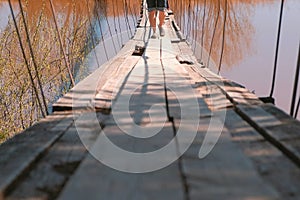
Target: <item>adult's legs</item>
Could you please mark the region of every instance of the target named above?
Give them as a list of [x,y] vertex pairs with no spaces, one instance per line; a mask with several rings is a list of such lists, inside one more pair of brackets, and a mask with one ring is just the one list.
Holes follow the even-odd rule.
[[159,24],[160,36],[165,36],[165,32],[162,26],[163,26],[165,19],[165,12],[163,11],[159,11]]
[[157,37],[156,32],[156,24],[157,26],[156,19],[158,13],[159,15],[159,25],[158,27],[160,31],[160,35],[163,36],[165,35],[164,29],[162,27],[164,23],[165,18],[165,14],[164,10],[166,9],[166,0],[147,0],[149,15],[149,19],[150,25],[153,31],[153,37],[151,38],[155,38]]
[[163,11],[159,11],[159,27],[162,27],[164,23],[165,19],[165,12]]
[[150,25],[153,30],[154,34],[156,31],[156,10],[153,10],[149,12],[149,17]]

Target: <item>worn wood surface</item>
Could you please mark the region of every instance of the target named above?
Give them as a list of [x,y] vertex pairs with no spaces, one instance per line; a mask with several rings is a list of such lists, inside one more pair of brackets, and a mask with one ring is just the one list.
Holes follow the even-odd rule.
[[[143,14],[134,37],[125,44],[118,54],[77,85],[54,105],[54,113],[0,146],[0,199],[191,199],[285,199],[296,200],[300,198],[299,182],[300,178],[299,160],[300,156],[300,122],[293,119],[273,105],[263,103],[253,94],[241,85],[215,74],[199,63],[171,14],[165,22],[166,36],[158,39],[150,39],[151,33],[146,7],[142,6]],[[103,149],[104,135],[121,149],[137,153],[147,153],[160,149],[176,140],[176,145],[171,146],[169,155],[178,155],[178,159],[168,166],[155,172],[137,174],[118,171],[107,166],[107,164],[126,164],[128,172],[136,169],[156,167],[152,159],[141,162],[133,162],[120,154],[114,154],[108,147]],[[142,56],[131,55],[138,46],[147,48]],[[97,152],[106,155],[106,163],[102,163],[97,159]],[[169,160],[168,156],[162,155],[157,160]],[[127,106],[128,112],[124,112],[124,105]]]

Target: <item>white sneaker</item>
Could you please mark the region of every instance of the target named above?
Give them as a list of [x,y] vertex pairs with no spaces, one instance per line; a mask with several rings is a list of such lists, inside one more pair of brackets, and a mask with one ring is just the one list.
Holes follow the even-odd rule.
[[165,31],[163,27],[162,26],[160,27],[159,25],[160,35],[161,36],[163,36],[161,37],[165,36]]
[[157,39],[158,38],[158,34],[156,33],[152,33],[154,34],[150,37],[153,39]]

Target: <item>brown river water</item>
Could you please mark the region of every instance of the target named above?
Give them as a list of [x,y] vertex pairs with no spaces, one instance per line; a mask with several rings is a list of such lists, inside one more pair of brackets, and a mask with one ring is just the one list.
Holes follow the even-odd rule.
[[[260,97],[266,97],[270,94],[275,57],[275,53],[279,23],[281,0],[227,0],[227,8],[225,5],[226,0],[210,0],[186,1],[182,4],[180,0],[174,0],[169,2],[174,9],[175,16],[183,31],[194,48],[199,59],[201,59],[205,65],[216,72],[221,67],[220,74],[225,77],[241,84]],[[279,47],[277,71],[274,92],[275,104],[290,114],[291,100],[297,63],[300,38],[300,0],[284,0],[281,34]],[[225,10],[227,14],[224,39],[224,48],[221,66],[219,65],[221,54],[223,35]],[[206,53],[208,55],[211,48],[211,61],[209,63]],[[215,26],[217,20],[219,6],[221,11],[219,17],[217,25]],[[300,93],[300,89],[298,85],[297,101],[299,99]],[[205,49],[202,53],[201,46]],[[213,37],[213,45],[210,45]],[[300,115],[298,112],[298,120]],[[215,29],[215,35],[213,35]]]

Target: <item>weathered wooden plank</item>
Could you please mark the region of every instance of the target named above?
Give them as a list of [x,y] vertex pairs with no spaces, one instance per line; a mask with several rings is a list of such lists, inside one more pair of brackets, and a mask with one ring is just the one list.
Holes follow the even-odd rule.
[[[167,86],[168,90],[167,89],[168,95],[168,102],[170,114],[172,117],[179,118],[181,117],[181,106],[186,109],[194,109],[194,110],[199,108],[199,117],[205,117],[213,115],[203,96],[197,89],[191,80],[190,80],[188,75],[182,66],[175,61],[177,60],[171,59],[163,59],[164,66]],[[193,105],[198,107],[195,108],[191,105],[179,105],[179,100],[182,102],[190,101],[194,100],[198,103]]]
[[138,41],[136,42],[140,42],[136,44],[140,46],[145,46],[145,44],[148,40],[149,39],[151,30],[150,29],[152,28],[148,27],[144,27],[146,28],[137,28],[137,30],[133,38],[133,40]]
[[[177,56],[180,55],[181,57],[184,56],[186,60],[196,64],[191,66],[185,64],[180,66],[185,69],[185,72],[190,79],[192,84],[196,83],[195,87],[199,86],[204,86],[205,90],[201,90],[202,94],[206,96],[207,103],[209,104],[210,109],[214,110],[226,108],[232,106],[232,103],[228,100],[226,96],[222,94],[222,90],[227,92],[227,94],[240,103],[247,103],[249,99],[259,99],[255,95],[251,94],[245,90],[240,87],[233,87],[237,85],[231,84],[226,84],[225,88],[225,80],[221,77],[214,74],[207,69],[200,69],[203,67],[197,63],[197,59],[193,56],[193,53],[189,45],[185,42],[181,42],[174,45],[169,44],[165,45],[166,47],[173,46],[173,54]],[[172,34],[174,31],[168,31]],[[191,56],[188,58],[185,56],[187,55]],[[175,65],[174,60],[172,65]],[[172,30],[170,27],[168,30]],[[207,82],[211,80],[211,83]],[[241,91],[244,91],[243,95]],[[216,92],[211,91],[215,90]],[[181,73],[182,75],[185,73]],[[165,42],[168,43],[168,41]]]
[[237,143],[242,150],[244,154],[252,160],[253,164],[260,175],[266,182],[276,188],[279,193],[286,199],[295,199],[295,200],[300,198],[300,192],[298,186],[300,183],[300,170],[298,166],[297,166],[278,149],[270,143],[252,127],[246,122],[233,110],[227,110],[225,121],[225,125],[230,132],[233,141]]
[[182,160],[184,168],[184,173],[187,178],[187,182],[189,186],[190,199],[252,199],[280,199],[276,191],[262,180],[253,166],[251,162],[240,150],[235,144],[231,142],[228,130],[225,128],[219,130],[209,127],[210,121],[212,119],[206,118],[201,120],[200,125],[200,131],[197,133],[201,135],[211,134],[219,134],[220,130],[222,133],[218,141],[210,153],[205,158],[201,159],[197,158],[200,147],[202,148],[199,140],[201,140],[201,136],[195,142],[184,156]]
[[[209,162],[208,160],[208,167],[205,166],[207,161],[202,160],[205,164],[201,165],[201,161],[197,159],[198,157],[198,153],[204,137],[203,134],[207,133],[211,119],[204,118],[205,122],[200,123],[199,131],[202,130],[197,135],[193,143],[186,153],[183,155],[182,160],[184,168],[184,172],[189,186],[189,195],[191,199],[218,199],[222,198],[229,199],[240,199],[257,196],[272,199],[278,196],[273,188],[266,186],[259,176],[249,160],[234,146],[229,139],[228,130],[226,139],[221,139],[217,144],[222,150],[215,154]],[[231,107],[231,103],[225,96],[217,85],[208,84],[204,84],[205,90],[209,100],[207,100],[208,104],[212,101],[214,101],[209,108],[214,109],[218,108],[218,104],[227,107],[225,101]],[[169,81],[173,78],[171,73],[166,72],[166,80]],[[180,120],[175,120],[175,125],[177,128],[182,125]],[[217,166],[219,161],[225,164],[225,168],[221,165]],[[226,149],[226,154],[230,156],[225,156],[221,153]],[[171,62],[173,67],[178,65]],[[213,87],[217,91],[213,93]],[[216,76],[214,76],[214,81],[216,81]],[[224,133],[220,136],[224,138]],[[175,119],[180,117],[178,114]],[[233,161],[229,160],[232,156]],[[194,129],[198,127],[195,124]],[[212,152],[216,152],[214,148]],[[221,175],[223,179],[219,179]],[[183,82],[181,79],[181,86]],[[210,132],[209,134],[215,134]]]
[[137,63],[140,58],[141,57],[135,56],[130,56],[118,66],[111,65],[111,66],[114,70],[113,72],[104,74],[100,77],[106,77],[105,80],[101,81],[101,79],[98,83],[99,87],[98,88],[94,98],[95,100],[94,107],[99,108],[110,109],[111,107],[112,102],[115,100],[116,96],[124,81],[132,69]]
[[130,199],[134,200],[147,199],[183,199],[183,194],[179,178],[178,167],[175,163],[161,170],[152,173],[142,174],[132,174],[120,172],[107,167],[102,164],[89,155],[79,169],[82,173],[76,173],[58,199],[109,199],[113,200],[124,199]]
[[[176,47],[177,51],[178,49],[179,51],[177,55],[184,60],[188,61],[192,63],[198,63],[197,59],[194,55],[194,53],[184,37],[175,21],[174,16],[170,16],[170,20],[169,31],[172,39],[170,40],[173,41],[172,46]],[[175,36],[177,37],[174,37]]]
[[[93,107],[94,98],[99,87],[101,88],[104,83],[108,80],[112,72],[123,64],[123,62],[127,62],[127,60],[132,54],[138,41],[129,40],[126,44],[118,53],[118,54],[96,70],[94,72],[72,88],[71,90],[56,102],[53,106],[53,110],[56,111],[76,109],[87,108]],[[132,59],[137,59],[136,57]],[[127,68],[128,69],[131,67]]]
[[290,120],[290,123],[285,122],[281,121],[274,116],[263,109],[259,106],[237,106],[237,110],[242,117],[249,123],[254,127],[266,138],[274,145],[275,145],[288,156],[297,164],[300,165],[300,155],[299,146],[300,134],[299,136],[300,128],[299,123],[294,121],[295,120]]
[[293,118],[288,114],[279,108],[277,108],[274,104],[268,103],[266,103],[259,106],[268,113],[272,115],[277,118],[277,119],[283,123],[293,123],[298,124],[300,123],[299,120]]
[[[211,116],[211,112],[204,101],[202,94],[195,90],[194,91],[195,84],[194,86],[195,81],[190,78],[189,74],[184,67],[180,64],[176,58],[180,52],[171,44],[170,35],[173,31],[172,30],[169,22],[165,25],[168,31],[166,31],[166,36],[162,38],[161,45],[161,49],[162,53],[161,56],[164,72],[167,90],[169,113],[170,116],[178,119],[182,117],[186,119],[189,116],[182,116],[182,109],[192,110],[196,110],[199,108],[199,117]],[[193,102],[190,100],[195,100],[194,105],[187,105],[185,102],[189,101],[189,104]],[[186,112],[189,113],[189,111]]]
[[[174,34],[175,32],[176,37],[175,40],[179,42],[181,41],[185,41],[185,38],[180,30],[180,28],[177,24],[174,18],[174,15],[172,16],[173,15],[169,16],[169,19],[171,27],[171,30]],[[173,40],[173,37],[172,38]]]
[[[104,75],[105,71],[102,67],[98,69],[93,73],[78,84],[73,88],[53,105],[53,110],[56,111],[76,109],[83,108],[92,107],[91,102],[92,104],[97,88],[97,84],[96,84],[100,78]],[[111,63],[111,64],[119,66],[123,63],[124,59],[120,58],[119,59],[115,59],[113,63]]]
[[[68,179],[74,172],[77,167],[87,153],[87,148],[92,145],[100,132],[89,130],[97,130],[97,127],[92,128],[89,123],[90,115],[93,113],[84,113],[75,120],[80,121],[72,125],[57,142],[53,144],[40,160],[36,163],[29,173],[23,179],[18,182],[17,187],[5,198],[10,199],[55,199]],[[105,115],[98,114],[98,120],[105,120]],[[78,134],[81,134],[80,139]]]
[[[160,55],[150,49],[144,53],[148,60],[140,60],[132,71],[125,84],[113,107],[112,119],[106,122],[106,125],[102,133],[93,147],[94,151],[101,147],[104,134],[116,145],[128,151],[139,153],[146,153],[159,149],[169,143],[174,134],[172,125],[167,122],[165,103],[164,82],[162,70],[158,59]],[[145,174],[137,174],[125,173],[114,170],[105,166],[90,156],[88,156],[81,165],[74,176],[70,180],[59,199],[81,198],[95,199],[99,198],[110,199],[118,199],[122,198],[129,199],[183,199],[184,197],[178,164],[176,162],[169,166],[161,170]],[[129,171],[138,167],[145,168],[155,164],[150,159],[140,163],[136,163],[127,157],[123,157],[119,154],[113,155],[105,158],[112,162],[120,162],[120,165],[125,162]],[[127,114],[122,108],[125,97],[130,97],[129,105],[124,108],[130,109]],[[149,41],[149,45],[159,45],[155,40]],[[142,134],[152,134],[158,128],[155,136],[150,137]],[[106,152],[100,152],[109,154],[114,153],[106,148]],[[143,138],[135,138],[126,134],[130,133],[134,136]],[[177,153],[174,147],[173,154]],[[158,158],[162,160],[167,158]]]
[[198,71],[201,76],[207,80],[205,81],[210,81],[211,83],[216,85],[221,89],[222,89],[223,93],[226,93],[227,97],[228,98],[236,104],[247,105],[259,105],[263,104],[256,95],[252,93],[248,90],[242,86],[231,81],[227,79],[221,77],[214,74],[209,69],[205,68],[198,67],[197,69],[193,68]]
[[[17,187],[6,197],[9,199],[55,199],[68,179],[74,172],[77,167],[84,157],[87,152],[86,149],[93,144],[99,133],[96,127],[94,128],[88,125],[88,121],[90,113],[84,113],[79,118],[86,124],[79,124],[77,123],[71,126],[57,142],[53,144],[53,145],[35,165],[27,175],[23,179],[18,182]],[[106,116],[99,114],[98,115],[99,120],[104,120]],[[85,136],[84,137],[79,138],[78,132],[80,128],[80,134]],[[89,131],[82,130],[85,126]],[[84,142],[84,145],[81,143]]]
[[[242,116],[248,117],[248,119],[255,123],[257,126],[263,129],[267,129],[268,128],[273,129],[274,127],[275,130],[283,126],[284,125],[281,121],[271,114],[267,112],[259,106],[237,106],[238,110]],[[296,138],[300,137],[299,132],[292,131],[287,134],[285,131],[279,131],[278,134],[272,133],[270,134],[274,137],[279,140],[295,139]]]
[[9,140],[0,146],[0,155],[1,153],[0,164],[1,171],[0,178],[0,199],[4,197],[14,186],[17,182],[31,167],[43,154],[48,148],[52,145],[66,132],[73,122],[73,115],[66,116],[64,115],[62,116],[52,117],[48,120],[46,119],[42,122],[35,125],[31,127],[22,133]]
[[55,144],[31,171],[24,180],[23,179],[8,197],[10,199],[20,199],[24,198],[28,199],[32,198],[47,199],[54,199],[56,195],[60,192],[61,188],[83,158],[85,154],[85,149],[78,137],[76,129],[72,128],[72,130],[67,131],[61,139],[57,142]]
[[[227,137],[223,140],[224,134],[220,136],[221,138],[212,151],[216,153],[216,146],[221,147],[221,151],[219,151],[212,156],[211,160],[206,158],[200,161],[198,158],[198,152],[201,145],[201,141],[210,141],[203,139],[204,136],[208,131],[210,123],[210,118],[205,118],[200,125],[199,129],[204,132],[198,132],[196,137],[192,145],[182,158],[183,167],[183,172],[187,182],[190,199],[218,199],[222,198],[231,199],[246,199],[250,197],[262,197],[273,198],[277,197],[275,190],[268,186],[265,186],[263,182],[257,174],[251,163],[238,149],[229,139],[229,133],[227,132]],[[173,108],[171,106],[170,115],[175,117],[175,128],[180,129],[183,125],[184,121],[181,120],[189,117],[187,116],[183,116],[181,110],[182,108],[186,110],[185,105],[178,103],[184,99],[198,98],[196,96],[192,95],[193,89],[190,82],[184,78],[185,71],[182,70],[180,65],[168,58],[170,55],[162,57],[164,62],[172,66],[172,69],[166,66],[164,68],[167,83],[176,83],[179,89],[175,89],[176,94],[172,96],[172,91],[168,91],[168,97],[169,99],[176,95],[179,99],[178,102],[173,100],[173,106],[174,108],[177,102],[177,114],[172,113]],[[222,93],[219,88],[215,86],[216,93],[212,92],[212,89],[209,90],[210,100],[215,101],[211,109],[216,109],[218,106],[218,100],[223,99],[219,104],[224,106],[224,101],[231,105],[231,104]],[[191,124],[184,129],[186,133],[198,131],[197,124]],[[214,134],[218,135],[218,131],[224,131],[223,129],[212,131],[210,127],[210,132],[207,134]],[[166,50],[172,52],[167,46],[171,44],[166,43],[167,48],[162,47],[162,50]],[[183,145],[186,141],[179,141],[179,146]],[[214,142],[208,142],[204,145],[214,145]],[[189,108],[192,110],[198,109],[190,105]],[[219,164],[221,163],[225,163],[225,167]],[[222,152],[226,149],[226,155]],[[201,161],[206,163],[202,165]],[[194,150],[198,147],[198,151]],[[223,179],[219,179],[221,175]]]
[[177,32],[175,29],[173,24],[172,24],[174,20],[174,16],[169,16],[169,20],[168,27],[167,31],[170,37],[170,41],[171,41],[173,47],[173,43],[177,43],[181,41]]
[[178,54],[178,52],[173,47],[171,41],[171,35],[172,33],[171,28],[170,21],[167,20],[165,23],[164,27],[165,31],[165,36],[163,37],[161,37],[161,48],[160,46],[161,53],[161,57],[162,59],[166,59],[170,58],[170,60],[173,59],[175,59]]

